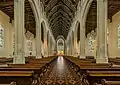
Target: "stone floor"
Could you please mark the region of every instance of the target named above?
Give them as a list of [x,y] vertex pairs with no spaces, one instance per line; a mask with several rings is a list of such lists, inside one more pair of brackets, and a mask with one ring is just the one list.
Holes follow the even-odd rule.
[[75,75],[77,74],[68,66],[68,64],[64,58],[65,57],[59,56],[56,61],[55,60],[52,64],[52,66],[49,71],[45,73],[45,76],[41,78],[41,85],[80,85],[79,79],[80,80],[78,76],[79,75]]

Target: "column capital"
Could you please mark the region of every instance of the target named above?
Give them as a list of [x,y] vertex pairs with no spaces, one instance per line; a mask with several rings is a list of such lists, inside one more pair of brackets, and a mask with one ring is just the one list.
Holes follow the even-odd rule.
[[24,0],[15,0],[13,1],[19,2],[26,1]]
[[105,0],[97,0],[97,1],[101,2],[99,1],[103,2]]
[[32,0],[27,0],[30,2],[32,2]]
[[107,0],[98,0],[96,1],[102,2],[109,1]]

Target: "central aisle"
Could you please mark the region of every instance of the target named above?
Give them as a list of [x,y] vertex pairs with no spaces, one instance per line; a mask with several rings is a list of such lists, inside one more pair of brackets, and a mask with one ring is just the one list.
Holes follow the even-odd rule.
[[59,56],[52,64],[52,68],[50,68],[50,70],[45,74],[44,78],[40,79],[42,80],[42,84],[40,85],[80,85],[79,82],[79,78],[77,74],[76,76],[76,73],[69,67],[67,61],[63,58],[65,57]]

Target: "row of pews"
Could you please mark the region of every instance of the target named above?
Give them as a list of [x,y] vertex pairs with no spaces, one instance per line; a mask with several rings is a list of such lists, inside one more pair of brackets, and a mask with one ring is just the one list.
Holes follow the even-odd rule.
[[[120,85],[120,65],[119,61],[120,59],[118,58],[113,59],[109,59],[109,63],[107,64],[96,64],[95,61],[97,61],[93,58],[79,59],[75,57],[67,56],[63,57],[68,61],[70,67],[79,75],[80,81],[82,85]],[[117,65],[116,63],[117,60]]]
[[52,62],[58,57],[54,56],[48,56],[50,57],[46,57],[41,59],[29,58],[31,57],[26,58],[26,64],[14,64],[10,63],[12,62],[12,60],[11,58],[7,59],[9,58],[0,58],[0,85],[39,85],[39,84],[41,81],[41,77],[45,75],[44,74],[51,68],[51,62]]

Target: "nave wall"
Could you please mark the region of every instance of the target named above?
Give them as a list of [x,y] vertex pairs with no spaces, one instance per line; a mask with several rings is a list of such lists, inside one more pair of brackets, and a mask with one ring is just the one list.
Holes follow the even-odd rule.
[[[108,56],[111,58],[120,57],[120,48],[118,47],[118,43],[120,43],[120,39],[119,41],[120,37],[120,35],[118,34],[119,32],[118,33],[118,29],[120,26],[120,11],[116,13],[112,18],[112,22],[111,23],[109,19],[108,22],[108,33],[107,31],[108,38],[107,42],[108,46],[107,49],[108,47]],[[96,56],[96,52],[97,48],[96,50],[97,46],[96,48],[97,44],[97,37],[95,37],[94,46],[94,51],[92,52],[89,51],[88,40],[89,42],[90,34],[88,34],[86,40],[85,39],[86,43],[86,56]]]
[[[118,40],[120,37],[119,35],[118,37],[118,28],[120,25],[120,10],[119,12],[115,14],[112,18],[112,22],[109,21],[108,24],[109,37],[108,38],[108,48],[109,50],[108,51],[109,57],[120,57],[120,48],[118,48]],[[120,44],[120,41],[119,42]]]
[[13,37],[12,39],[14,27],[13,26],[10,22],[9,24],[10,19],[7,15],[0,11],[0,24],[4,29],[4,36],[3,34],[4,38],[4,45],[1,49],[0,47],[0,56],[3,56],[1,57],[6,56],[7,56],[13,53],[13,42],[12,44]]
[[[9,16],[8,16],[1,11],[0,12],[0,24],[4,29],[4,45],[1,49],[0,47],[0,57],[12,57],[13,56],[14,48],[14,29],[13,22],[11,25],[10,20]],[[36,51],[34,50],[36,50],[35,43],[35,38],[32,36],[31,38],[29,37],[28,39],[27,35],[23,35],[25,36],[25,41],[24,39],[25,43],[24,41],[25,47],[24,45],[25,49],[24,47],[25,56],[29,56],[30,54],[30,52],[28,48],[29,48],[27,41],[28,43],[28,40],[30,40],[32,41],[32,51],[31,52],[34,57],[36,55]],[[33,35],[34,34],[29,33],[32,35]]]

